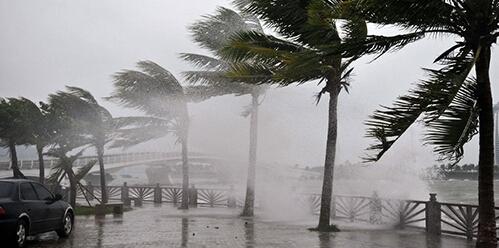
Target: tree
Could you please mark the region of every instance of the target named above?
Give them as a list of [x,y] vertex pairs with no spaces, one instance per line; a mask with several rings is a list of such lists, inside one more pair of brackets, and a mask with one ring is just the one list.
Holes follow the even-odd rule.
[[203,100],[203,94],[209,90],[203,86],[183,87],[170,72],[153,62],[149,61],[141,61],[136,64],[141,71],[125,70],[114,75],[114,82],[115,90],[112,95],[107,99],[113,100],[126,107],[136,109],[144,112],[146,116],[127,117],[117,118],[118,126],[122,129],[119,133],[116,141],[112,146],[129,146],[165,136],[169,134],[174,134],[181,145],[182,159],[182,172],[183,176],[182,185],[183,191],[180,209],[188,209],[188,189],[189,185],[188,144],[189,117],[188,110],[188,102]]
[[45,183],[45,176],[44,153],[44,149],[49,146],[52,141],[53,130],[52,130],[46,115],[38,105],[27,99],[22,99],[25,103],[26,107],[24,113],[26,115],[25,119],[28,120],[24,123],[25,127],[24,131],[27,136],[26,144],[34,145],[37,152],[38,159],[39,163],[39,182],[43,184]]
[[101,203],[107,203],[108,199],[104,161],[105,146],[111,141],[114,134],[116,124],[114,119],[109,111],[100,105],[91,93],[81,88],[76,87],[66,86],[66,91],[61,91],[51,96],[51,101],[61,102],[60,107],[70,118],[79,123],[81,128],[80,132],[87,133],[90,144],[95,148],[99,165],[101,192]]
[[[52,172],[49,181],[55,185],[61,182],[64,178],[68,179],[70,186],[70,203],[74,208],[76,204],[77,188],[80,181],[90,170],[96,164],[95,160],[88,163],[75,172],[74,163],[83,153],[85,149],[80,147],[82,147],[92,143],[84,129],[86,124],[78,121],[78,119],[74,119],[67,110],[70,103],[60,96],[65,94],[63,91],[49,96],[49,104],[42,104],[42,109],[46,115],[52,129],[54,130],[53,143],[46,153],[47,155],[58,159],[58,163],[52,168]],[[74,155],[70,155],[78,148],[81,148]]]
[[239,33],[222,52],[223,58],[233,61],[251,61],[251,63],[242,63],[231,69],[228,75],[237,79],[259,76],[263,79],[260,83],[277,84],[283,86],[306,83],[318,80],[325,85],[316,97],[318,102],[323,94],[329,94],[329,109],[328,130],[320,213],[318,231],[329,231],[336,228],[330,226],[330,214],[333,186],[334,165],[336,149],[337,131],[337,105],[338,97],[342,89],[347,89],[349,84],[347,80],[352,71],[349,66],[357,57],[353,57],[345,60],[337,54],[326,55],[326,48],[340,44],[343,40],[352,40],[361,39],[365,36],[366,30],[365,23],[361,20],[352,19],[342,24],[346,36],[341,37],[336,25],[335,17],[338,11],[336,4],[313,0],[236,0],[236,5],[245,12],[253,14],[260,18],[276,30],[281,38],[256,32],[247,32]]
[[497,247],[494,199],[494,140],[493,109],[491,89],[490,70],[491,48],[499,35],[499,2],[495,0],[473,0],[434,1],[430,0],[408,1],[390,0],[349,0],[343,4],[343,15],[347,17],[363,18],[372,23],[394,26],[405,31],[401,34],[390,36],[369,35],[365,40],[341,44],[338,51],[351,55],[376,54],[381,55],[387,52],[399,49],[428,35],[435,37],[453,37],[457,42],[434,60],[441,67],[437,69],[425,69],[429,76],[406,95],[398,98],[392,107],[385,107],[375,112],[368,122],[368,135],[376,139],[378,143],[370,147],[376,153],[367,161],[378,161],[416,120],[421,120],[428,129],[426,136],[426,142],[435,146],[435,152],[444,158],[457,162],[464,154],[463,147],[475,134],[479,134],[479,160],[478,164],[479,176],[479,218],[477,247]]
[[33,111],[33,103],[29,100],[25,98],[8,98],[6,99],[0,99],[0,138],[2,145],[8,147],[11,160],[11,164],[13,172],[13,176],[16,178],[22,178],[24,177],[23,173],[19,169],[16,145],[21,145],[29,143],[31,133],[30,129],[32,126],[30,125],[32,120],[30,115]]
[[198,67],[198,71],[189,71],[184,73],[188,81],[192,83],[210,86],[211,91],[204,94],[207,97],[233,94],[237,96],[247,95],[251,95],[251,104],[248,109],[242,114],[245,116],[250,116],[250,135],[249,158],[247,182],[245,201],[242,216],[254,216],[254,210],[256,170],[257,152],[258,122],[258,115],[259,99],[265,92],[266,86],[256,85],[261,78],[247,78],[243,80],[234,80],[226,75],[230,70],[230,68],[236,66],[237,62],[221,59],[219,55],[222,49],[227,45],[230,40],[231,36],[244,31],[257,31],[262,33],[263,31],[258,19],[252,16],[242,14],[226,8],[220,7],[215,15],[209,15],[193,24],[190,28],[194,40],[197,44],[211,52],[212,56],[208,56],[199,54],[186,53],[182,54],[182,58]]

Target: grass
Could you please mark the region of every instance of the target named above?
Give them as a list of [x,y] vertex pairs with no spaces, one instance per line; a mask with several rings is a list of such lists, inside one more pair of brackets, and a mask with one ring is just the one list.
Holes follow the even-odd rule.
[[[95,207],[85,206],[77,206],[75,209],[75,215],[79,215],[83,216],[90,215],[95,215]],[[106,207],[105,214],[112,214],[113,212],[113,208],[111,207]],[[129,208],[125,207],[123,211],[126,212],[131,210],[131,208]]]

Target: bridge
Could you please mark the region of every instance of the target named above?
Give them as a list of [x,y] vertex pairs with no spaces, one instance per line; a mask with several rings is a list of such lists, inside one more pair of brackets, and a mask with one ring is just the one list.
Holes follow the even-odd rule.
[[[111,173],[127,167],[140,166],[146,165],[153,166],[164,166],[172,163],[181,161],[181,154],[177,152],[136,152],[132,153],[125,153],[109,154],[104,156],[105,169],[107,173]],[[284,168],[270,164],[258,163],[258,169],[265,171],[264,175],[271,175],[278,179],[285,177],[298,179],[302,178],[307,179],[319,179],[322,173],[296,168],[292,168],[288,167]],[[39,160],[20,160],[18,163],[20,168],[24,175],[36,177],[39,175]],[[189,152],[189,163],[211,163],[229,160],[215,156],[194,152]],[[0,161],[0,177],[7,177],[12,176],[11,165],[11,161]],[[94,160],[98,160],[96,156],[84,156],[76,160],[74,165],[76,168],[81,167]],[[45,171],[45,175],[49,175],[52,168],[57,165],[59,159],[44,159]],[[99,167],[97,163],[88,173],[91,174],[99,171]]]
[[[179,153],[171,152],[136,152],[134,153],[128,153],[110,154],[104,156],[104,161],[106,172],[112,172],[127,167],[144,165],[162,162],[170,162],[181,161],[181,156]],[[29,176],[39,176],[39,160],[20,160],[18,163],[20,168],[24,175]],[[208,162],[222,160],[216,157],[207,155],[200,153],[189,153],[189,163]],[[0,161],[0,177],[7,177],[12,175],[11,168],[11,161]],[[85,156],[76,160],[74,164],[76,168],[81,167],[87,164],[91,161],[97,161],[97,156]],[[53,167],[57,165],[59,159],[44,159],[46,175],[48,175]],[[97,163],[88,173],[98,172],[100,170]]]

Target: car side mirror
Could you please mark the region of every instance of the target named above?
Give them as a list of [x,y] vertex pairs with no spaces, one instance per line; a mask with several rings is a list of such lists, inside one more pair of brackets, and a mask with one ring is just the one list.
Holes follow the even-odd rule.
[[53,199],[54,203],[56,201],[62,200],[62,198],[63,198],[61,194],[57,193],[58,194],[55,194]]

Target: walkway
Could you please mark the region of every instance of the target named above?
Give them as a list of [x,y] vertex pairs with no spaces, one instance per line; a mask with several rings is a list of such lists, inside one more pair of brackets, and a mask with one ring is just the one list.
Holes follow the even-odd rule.
[[58,240],[55,234],[51,233],[42,235],[30,242],[29,247],[38,248],[56,247],[61,248],[105,247],[110,248],[163,247],[210,248],[214,247],[227,248],[303,248],[327,248],[332,247],[345,248],[470,248],[474,245],[464,239],[447,236],[435,239],[428,238],[425,233],[413,230],[398,231],[377,229],[365,227],[361,230],[345,223],[339,223],[344,231],[339,233],[329,234],[321,234],[305,230],[314,223],[296,222],[280,222],[256,218],[255,220],[238,218],[236,210],[199,208],[183,212],[172,207],[163,206],[159,207],[148,206],[125,213],[122,217],[114,217],[109,215],[102,219],[96,219],[92,216],[86,217],[77,217],[76,229],[71,238],[67,240]]

